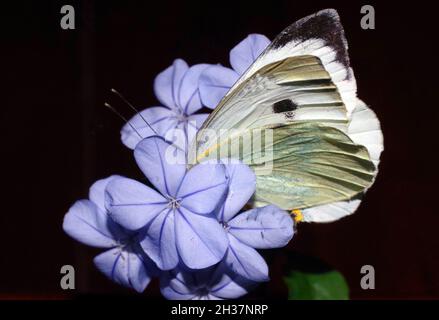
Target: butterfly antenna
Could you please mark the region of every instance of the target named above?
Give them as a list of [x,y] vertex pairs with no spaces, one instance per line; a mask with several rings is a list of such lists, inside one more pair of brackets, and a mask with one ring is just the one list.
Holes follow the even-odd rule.
[[111,88],[111,92],[112,92],[121,98],[121,100],[125,102],[129,107],[137,113],[138,113],[141,118],[153,132],[157,135],[158,135],[157,133],[152,127],[149,123],[144,117],[141,112],[134,107],[125,97],[116,90],[113,88]]
[[113,107],[107,103],[105,101],[104,106],[108,108],[118,116],[132,128],[137,134],[142,140],[143,138],[136,128],[119,112]]

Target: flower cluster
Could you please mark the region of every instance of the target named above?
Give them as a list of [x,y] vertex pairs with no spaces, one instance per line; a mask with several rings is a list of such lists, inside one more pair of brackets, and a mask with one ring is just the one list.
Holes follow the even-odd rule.
[[[194,137],[196,132],[207,118],[208,114],[196,114],[203,106],[214,109],[219,102],[244,72],[271,42],[267,37],[257,34],[251,34],[237,45],[230,51],[230,62],[232,69],[219,65],[199,64],[189,67],[186,62],[180,59],[175,60],[173,64],[158,75],[154,82],[154,93],[163,106],[150,107],[136,114],[121,130],[121,140],[128,148],[133,149],[142,138],[157,134],[179,146],[185,148]],[[149,125],[145,123],[144,118],[148,121]],[[183,132],[183,138],[179,133]]]
[[[185,162],[188,143],[207,117],[207,114],[195,114],[204,106],[213,108],[238,78],[270,42],[262,35],[250,35],[230,52],[231,69],[216,65],[201,64],[190,67],[182,60],[176,60],[172,65],[157,76],[154,83],[154,91],[162,106],[149,108],[134,116],[121,130],[122,142],[134,151],[134,158],[153,188],[132,179],[115,175],[94,183],[90,189],[89,199],[77,201],[65,215],[63,227],[66,233],[83,244],[108,249],[93,259],[97,268],[113,281],[141,292],[146,288],[152,277],[159,277],[162,294],[169,299],[223,299],[236,298],[245,294],[257,283],[268,280],[268,266],[256,249],[282,248],[290,241],[294,233],[293,222],[288,213],[272,205],[240,212],[255,192],[256,178],[251,168],[237,161],[220,163],[203,163],[190,167]],[[185,133],[181,145],[169,138],[176,129]]]

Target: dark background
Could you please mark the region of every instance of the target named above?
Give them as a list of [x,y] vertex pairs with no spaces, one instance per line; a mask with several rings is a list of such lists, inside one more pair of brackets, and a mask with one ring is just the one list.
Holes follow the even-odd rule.
[[[1,126],[2,130],[0,240],[0,298],[64,298],[80,293],[133,293],[108,281],[93,266],[92,257],[99,251],[76,243],[64,234],[61,227],[63,216],[74,201],[87,196],[88,188],[95,180],[115,173],[142,178],[130,151],[121,144],[119,136],[121,121],[102,106],[106,100],[128,115],[132,114],[108,91],[114,86],[140,108],[157,105],[151,85],[155,76],[179,57],[191,64],[203,62],[228,64],[228,51],[249,33],[262,33],[272,38],[293,21],[323,8],[334,7],[339,11],[349,43],[351,60],[357,79],[360,97],[373,108],[380,118],[385,139],[385,146],[378,178],[357,213],[332,224],[301,224],[297,235],[288,248],[267,253],[273,281],[249,297],[282,297],[285,293],[280,274],[285,267],[288,252],[295,252],[319,258],[344,274],[348,281],[353,299],[414,298],[439,298],[439,256],[437,194],[437,131],[438,127],[437,82],[437,14],[433,7],[418,1],[406,5],[402,2],[332,1],[237,2],[207,1],[198,3],[170,2],[160,0],[153,4],[149,1],[15,1],[11,4],[1,3]],[[77,290],[73,293],[60,290],[60,267],[67,263],[76,268]],[[360,267],[367,264],[374,265],[376,273],[376,289],[364,291],[360,287]],[[60,7],[70,3],[76,10],[76,30],[60,29]],[[360,29],[360,7],[372,3],[376,12],[376,30]],[[147,296],[159,296],[156,282],[145,291]]]

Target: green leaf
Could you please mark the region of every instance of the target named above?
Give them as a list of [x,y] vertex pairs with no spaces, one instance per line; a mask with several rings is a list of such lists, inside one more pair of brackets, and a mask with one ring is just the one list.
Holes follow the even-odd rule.
[[345,300],[349,299],[349,289],[345,279],[338,271],[331,271],[323,273],[306,273],[298,271],[291,271],[288,277],[284,277],[284,281],[286,282],[289,292],[289,300]]

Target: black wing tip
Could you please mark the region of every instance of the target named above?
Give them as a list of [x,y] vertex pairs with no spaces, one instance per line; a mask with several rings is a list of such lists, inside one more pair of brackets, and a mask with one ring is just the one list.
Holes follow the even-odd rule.
[[324,41],[326,45],[333,48],[336,53],[336,60],[342,64],[348,69],[350,68],[350,64],[347,49],[348,51],[348,45],[345,36],[344,30],[340,21],[340,17],[337,10],[329,8],[330,9],[324,9],[303,18],[297,21],[288,27],[273,41],[272,46],[274,48],[279,48],[294,40],[304,41],[310,39],[320,39]]
[[309,16],[318,15],[328,15],[332,17],[334,19],[338,21],[340,21],[340,17],[337,10],[332,8],[326,8],[328,9],[323,9]]

